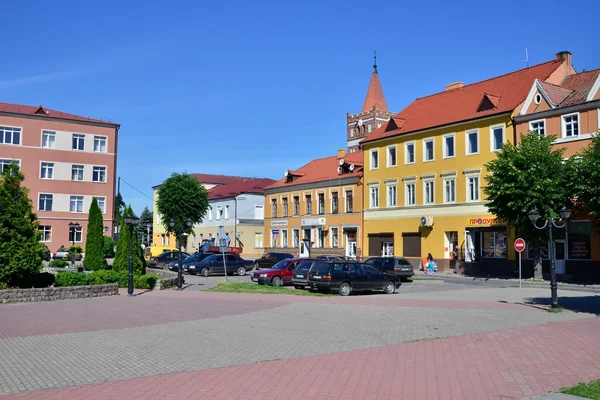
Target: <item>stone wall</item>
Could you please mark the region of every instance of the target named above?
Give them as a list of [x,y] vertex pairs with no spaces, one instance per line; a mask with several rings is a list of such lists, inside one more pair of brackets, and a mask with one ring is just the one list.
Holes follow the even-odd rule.
[[38,288],[22,289],[0,290],[0,304],[28,302],[50,301],[80,298],[99,297],[105,296],[118,295],[118,284],[112,284],[85,286],[61,287]]
[[162,290],[171,288],[177,286],[177,279],[176,277],[174,278],[170,278],[158,280],[156,284],[155,289]]

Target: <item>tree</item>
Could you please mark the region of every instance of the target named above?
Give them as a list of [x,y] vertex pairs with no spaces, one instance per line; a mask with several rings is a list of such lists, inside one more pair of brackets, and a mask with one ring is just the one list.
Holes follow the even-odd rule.
[[86,239],[84,265],[85,269],[94,270],[105,269],[107,264],[105,259],[104,252],[103,216],[95,198],[93,198],[89,211]]
[[126,205],[120,193],[119,193],[115,196],[114,215],[114,221],[120,224],[121,218]]
[[42,268],[40,235],[38,231],[38,222],[36,214],[32,210],[32,203],[28,196],[28,189],[21,186],[24,176],[17,165],[14,163],[5,167],[0,176],[0,281],[10,287],[23,286],[30,286],[33,278]]
[[103,240],[104,240],[103,244],[104,254],[105,258],[114,258],[115,252],[115,242],[112,238],[108,236],[104,236]]
[[[152,240],[153,226],[152,228],[153,220],[153,213],[146,206],[140,216],[140,221],[138,227],[138,233],[142,239],[142,243],[143,243],[147,246],[151,245]],[[145,224],[150,224],[150,241],[148,241],[148,231]]]
[[577,203],[585,207],[592,217],[593,226],[595,231],[600,234],[600,130],[592,139],[591,144],[581,152],[581,159],[577,173],[580,178],[579,197]]
[[[122,217],[120,223],[118,241],[117,241],[115,257],[113,263],[113,270],[118,271],[128,271],[129,266],[130,234],[129,226],[125,222],[124,217]],[[142,274],[145,272],[140,239],[136,230],[134,228],[133,233],[133,242],[132,246],[133,252],[133,264],[134,274]],[[135,215],[130,205],[123,210],[123,215]]]
[[[575,185],[573,181],[575,166],[573,160],[563,161],[564,149],[552,150],[553,136],[543,137],[534,132],[521,136],[521,143],[516,146],[510,143],[506,143],[495,159],[485,165],[490,174],[486,178],[487,185],[483,189],[488,201],[487,209],[498,218],[503,220],[509,227],[516,228],[518,235],[522,237],[530,244],[536,245],[539,254],[539,244],[548,242],[547,230],[537,230],[528,218],[528,212],[534,209],[538,210],[542,218],[559,218],[558,212],[563,206],[572,207],[572,198]],[[534,276],[537,280],[542,278],[541,263],[539,255],[535,262]],[[561,230],[556,232],[558,237],[564,234]]]
[[[208,192],[194,177],[187,173],[174,173],[166,180],[165,180],[158,190],[157,209],[161,216],[163,225],[168,233],[172,233],[176,234],[179,230],[183,233],[192,233],[192,228],[187,226],[186,222],[191,219],[192,225],[202,222],[204,216],[209,206]],[[174,220],[174,225],[172,228],[168,222]]]

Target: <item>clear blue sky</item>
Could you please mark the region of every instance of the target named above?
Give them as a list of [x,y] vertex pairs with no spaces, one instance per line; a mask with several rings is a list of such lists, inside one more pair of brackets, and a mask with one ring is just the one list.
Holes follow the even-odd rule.
[[[117,173],[147,195],[172,172],[220,173],[280,178],[284,170],[297,168],[313,158],[331,155],[346,144],[345,112],[360,112],[372,70],[372,51],[377,49],[380,77],[389,108],[399,111],[417,97],[441,91],[447,83],[460,80],[469,83],[524,67],[525,47],[529,49],[530,65],[552,59],[557,51],[570,50],[577,70],[600,68],[600,55],[597,30],[600,3],[596,0],[574,2],[533,0],[493,2],[467,1],[369,2],[361,1],[212,1],[54,1],[9,1],[2,5],[2,60],[0,64],[0,101],[43,106],[71,113],[116,121],[121,124]],[[121,186],[123,197],[137,212],[153,203],[126,185]]]

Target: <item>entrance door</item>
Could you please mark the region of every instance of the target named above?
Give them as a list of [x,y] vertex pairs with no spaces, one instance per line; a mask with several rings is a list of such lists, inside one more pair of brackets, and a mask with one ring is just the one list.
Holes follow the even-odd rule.
[[566,270],[565,259],[565,240],[557,240],[554,244],[556,274],[565,274]]
[[465,262],[474,262],[475,260],[475,238],[476,232],[472,231],[465,231],[465,254],[464,258]]
[[347,257],[356,258],[356,241],[352,241],[348,240],[345,242],[347,243],[346,248],[346,255]]
[[308,258],[310,255],[310,239],[303,239],[300,243],[300,247],[299,256],[302,258]]

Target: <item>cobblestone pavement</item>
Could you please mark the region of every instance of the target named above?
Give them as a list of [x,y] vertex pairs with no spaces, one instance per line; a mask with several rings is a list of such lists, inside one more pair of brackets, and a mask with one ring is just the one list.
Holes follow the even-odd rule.
[[[600,377],[600,319],[589,314],[569,312],[555,314],[524,305],[499,302],[496,289],[470,289],[445,287],[442,291],[434,287],[447,284],[429,284],[428,298],[422,298],[427,288],[412,287],[420,293],[385,296],[314,297],[163,291],[132,297],[121,296],[2,306],[0,312],[0,392],[0,399],[90,399],[209,398],[213,399],[280,398],[411,398],[420,399],[439,398],[474,399],[497,398],[501,395],[516,398],[530,397],[571,384]],[[435,298],[449,292],[460,293],[471,300],[440,300]],[[474,301],[468,291],[483,290],[483,301]],[[529,289],[520,296],[538,296]],[[279,381],[268,378],[276,370]]]

